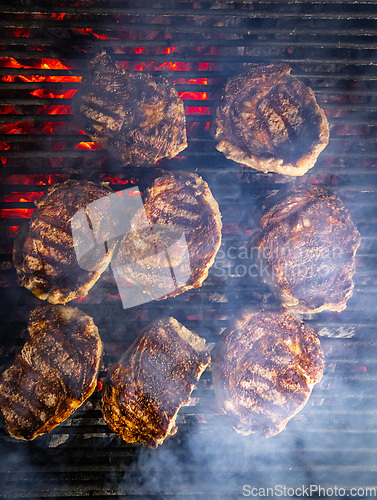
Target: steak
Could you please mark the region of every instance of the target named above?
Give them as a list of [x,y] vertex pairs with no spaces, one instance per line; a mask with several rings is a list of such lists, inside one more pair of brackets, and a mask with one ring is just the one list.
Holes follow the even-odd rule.
[[[40,200],[36,204],[36,209],[25,227],[17,231],[14,245],[13,260],[18,276],[19,284],[27,288],[36,296],[51,303],[65,303],[74,299],[84,297],[95,283],[106,268],[111,260],[115,244],[109,244],[97,255],[92,254],[92,270],[86,270],[80,267],[76,255],[71,227],[71,222],[74,214],[95,200],[106,196],[111,192],[108,188],[96,185],[91,182],[70,180],[65,182],[51,186]],[[106,210],[96,215],[97,225],[102,220],[106,224]],[[82,234],[85,234],[85,228],[83,223]]]
[[136,213],[131,224],[132,229],[121,241],[115,263],[119,276],[140,289],[140,294],[153,300],[176,296],[189,289],[200,287],[208,275],[208,270],[212,265],[221,243],[221,216],[218,205],[205,181],[194,173],[176,172],[163,172],[155,179],[152,186],[146,190],[143,208]]
[[211,130],[214,138],[219,141],[216,148],[228,158],[257,170],[293,176],[304,175],[315,163],[318,156],[328,143],[329,137],[329,126],[324,112],[317,104],[313,91],[299,80],[290,75],[291,68],[284,64],[270,64],[253,67],[246,72],[230,79],[227,83],[220,103],[217,109],[214,124]]
[[12,366],[2,373],[0,380],[0,409],[5,426],[10,435],[18,439],[31,440],[40,435],[48,433],[72,414],[93,392],[96,386],[102,350],[102,346],[98,331],[92,319],[77,308],[59,305],[46,305],[32,311],[28,325],[29,337],[21,351],[16,357]]
[[234,326],[223,333],[220,343],[216,347],[213,356],[213,377],[216,397],[224,412],[230,416],[235,429],[245,435],[256,432],[268,437],[276,435],[284,429],[288,421],[302,409],[308,400],[314,385],[319,382],[322,376],[324,364],[324,355],[318,339],[310,328],[289,312],[247,312],[237,319]]
[[325,310],[342,311],[346,306],[347,301],[353,294],[353,277],[355,270],[355,255],[361,240],[360,235],[342,201],[334,194],[321,188],[313,186],[305,190],[300,190],[272,208],[262,219],[262,228],[258,250],[261,261],[267,263],[268,272],[261,277],[270,284],[280,297],[284,305],[293,309],[299,313],[311,313]]
[[173,85],[162,76],[156,78],[141,72],[127,72],[122,68],[117,66],[110,56],[103,51],[90,62],[87,77],[84,76],[80,92],[74,96],[73,109],[75,114],[85,122],[84,128],[91,139],[101,144],[121,158],[125,164],[152,166],[163,157],[172,158],[187,147],[184,105]]
[[107,378],[104,384],[102,402],[102,412],[105,420],[111,429],[121,438],[129,443],[138,442],[151,448],[156,448],[169,435],[176,434],[175,420],[180,407],[189,401],[192,390],[210,361],[210,356],[204,339],[189,331],[175,319],[170,317],[155,322],[140,333],[133,344],[119,361],[109,370]]

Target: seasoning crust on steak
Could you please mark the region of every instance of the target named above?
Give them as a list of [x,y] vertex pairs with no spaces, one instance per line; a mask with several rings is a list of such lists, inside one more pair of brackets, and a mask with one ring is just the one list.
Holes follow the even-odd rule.
[[155,449],[167,436],[176,434],[175,420],[180,407],[189,401],[192,390],[210,361],[210,356],[204,339],[189,331],[171,316],[155,322],[142,332],[118,363],[111,367],[104,385],[102,400],[102,412],[105,420],[113,432],[128,443],[137,442]]
[[28,325],[29,338],[15,359],[13,365],[1,374],[0,381],[0,409],[5,426],[10,435],[18,439],[31,440],[40,435],[48,433],[72,414],[93,392],[96,386],[102,350],[102,345],[97,328],[92,319],[77,308],[59,305],[47,305],[36,309],[31,313]]
[[324,310],[341,311],[345,309],[347,301],[353,294],[353,277],[355,270],[355,255],[361,240],[359,233],[342,201],[336,195],[317,187],[313,186],[305,191],[300,191],[290,196],[272,208],[262,219],[262,229],[258,250],[261,261],[267,264],[269,272],[262,277],[272,286],[280,297],[284,305],[293,309],[299,313],[314,313]]
[[323,110],[318,106],[313,91],[299,80],[290,75],[291,68],[284,64],[270,64],[253,67],[246,72],[230,79],[226,84],[222,99],[217,109],[214,124],[211,130],[213,137],[219,141],[216,148],[228,158],[257,170],[293,176],[303,175],[314,165],[320,153],[328,144],[329,136],[329,126]]
[[163,157],[172,158],[187,147],[186,127],[183,102],[172,84],[162,76],[156,78],[144,72],[127,72],[122,68],[117,66],[110,56],[103,51],[90,62],[87,77],[84,76],[80,92],[76,94],[73,103],[75,115],[84,119],[86,132],[91,139],[104,145],[108,150],[113,151],[127,164],[150,166]]
[[[149,292],[160,300],[178,295],[189,289],[200,287],[207,277],[221,243],[221,216],[218,205],[205,181],[194,173],[176,172],[164,172],[154,180],[153,185],[146,192],[142,211],[137,212],[131,224],[132,229],[121,241],[116,259],[117,272],[127,281],[139,287],[146,296]],[[165,291],[168,287],[167,280],[173,278],[174,288],[169,294]],[[169,260],[165,256],[165,251],[169,251]]]
[[[65,303],[74,299],[85,297],[90,289],[96,282],[111,260],[115,244],[108,244],[105,250],[97,256],[93,256],[93,271],[88,271],[80,267],[77,261],[72,234],[71,225],[72,218],[77,211],[94,201],[107,195],[111,192],[108,188],[85,181],[69,181],[50,186],[46,193],[36,204],[36,209],[25,227],[17,231],[14,245],[13,260],[18,276],[18,281],[20,285],[25,287],[38,297],[51,303]],[[96,216],[99,221],[106,218],[106,210]],[[107,205],[105,200],[103,206]]]
[[318,339],[310,328],[289,312],[268,312],[244,313],[236,322],[234,327],[224,332],[213,356],[213,377],[216,396],[219,403],[225,412],[233,418],[235,430],[246,435],[256,432],[269,437],[280,433],[285,427],[288,421],[302,409],[308,400],[314,385],[319,382],[323,374],[324,356]]

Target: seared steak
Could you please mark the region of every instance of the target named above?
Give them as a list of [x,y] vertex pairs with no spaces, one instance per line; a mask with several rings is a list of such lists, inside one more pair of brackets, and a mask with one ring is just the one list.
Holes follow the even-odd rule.
[[[51,303],[65,303],[73,299],[86,296],[88,292],[109,264],[113,253],[114,245],[110,244],[101,251],[96,257],[92,255],[92,270],[88,271],[80,267],[77,261],[71,229],[71,221],[74,214],[95,200],[104,197],[110,193],[110,189],[84,181],[67,181],[63,183],[52,185],[42,198],[36,203],[37,207],[27,225],[16,233],[13,257],[14,264],[17,271],[19,284],[31,290],[34,295]],[[108,216],[105,211],[96,215],[97,223]],[[86,229],[83,224],[83,235]],[[86,220],[82,222],[87,224]]]
[[286,312],[269,312],[245,313],[236,322],[234,327],[224,332],[213,356],[213,377],[216,396],[223,410],[232,417],[235,429],[239,432],[246,435],[257,432],[269,437],[277,434],[283,430],[290,419],[301,410],[306,403],[315,384],[319,382],[322,376],[324,364],[324,356],[319,341],[311,329],[290,313]]
[[143,209],[136,213],[131,225],[132,229],[121,241],[115,262],[118,274],[130,283],[140,288],[140,292],[152,300],[175,296],[189,289],[200,287],[208,274],[208,270],[213,263],[221,242],[221,216],[217,203],[213,197],[206,182],[194,173],[176,172],[165,172],[156,178],[151,188],[146,191]]
[[28,325],[29,338],[11,366],[0,376],[0,409],[5,426],[10,435],[19,439],[31,440],[38,436],[49,432],[72,414],[93,392],[96,386],[100,360],[102,352],[102,346],[98,331],[92,319],[78,309],[60,305],[48,305],[36,309],[31,313]]
[[210,359],[205,340],[188,330],[173,318],[166,318],[153,323],[141,333],[119,362],[110,369],[103,389],[102,410],[105,421],[118,436],[129,443],[138,442],[151,448],[156,448],[169,435],[175,434],[177,430],[175,422],[178,411],[182,405],[188,402],[194,386],[209,363]]
[[272,208],[262,219],[262,230],[259,246],[259,255],[262,261],[267,263],[268,272],[261,277],[276,290],[285,305],[300,313],[317,312],[324,310],[342,311],[353,292],[353,277],[355,270],[355,255],[361,240],[359,233],[342,201],[335,195],[313,185],[310,189],[293,194]]
[[114,62],[110,56],[103,51],[90,62],[88,76],[83,78],[81,91],[74,97],[73,106],[75,114],[84,120],[87,134],[94,140],[102,144],[121,158],[125,164],[151,166],[163,157],[172,158],[187,147],[184,106],[173,85],[162,76],[155,78],[143,72],[126,72]]
[[284,64],[272,64],[253,67],[245,73],[232,78],[227,82],[223,96],[216,113],[212,134],[219,142],[216,147],[220,151],[228,158],[258,170],[294,176],[302,175],[314,165],[318,156],[328,143],[329,135],[328,123],[324,113],[317,104],[313,91],[297,79],[290,75],[291,68]]

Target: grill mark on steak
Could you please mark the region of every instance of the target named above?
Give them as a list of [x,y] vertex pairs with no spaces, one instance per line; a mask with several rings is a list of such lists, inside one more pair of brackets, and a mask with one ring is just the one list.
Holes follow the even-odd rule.
[[[87,207],[84,207],[84,211],[88,225],[91,231],[93,231],[93,227],[92,222],[88,213]],[[94,234],[93,237],[94,239]]]
[[30,228],[31,233],[32,237],[37,238],[39,237],[41,232],[43,233],[45,237],[48,237],[50,241],[55,241],[59,242],[60,239],[63,243],[70,241],[71,233],[68,224],[60,225],[58,220],[52,218],[52,216],[47,217],[43,214],[38,214],[40,215],[34,222]]
[[[183,211],[191,218],[198,217],[199,213],[197,202],[194,196],[187,194],[187,190],[181,193],[171,190],[169,191],[165,191],[159,195],[155,196],[153,206],[148,207],[150,215],[160,219],[164,218],[180,218]],[[179,213],[177,210],[177,205],[179,208]],[[185,219],[186,215],[181,218]]]
[[[25,411],[28,418],[34,422],[38,422],[40,412],[45,406],[40,400],[35,393],[30,391],[29,388],[34,384],[38,377],[38,373],[34,372],[30,374],[30,366],[28,362],[21,357],[19,357],[16,364],[7,370],[2,378],[3,380],[1,385],[2,393],[2,398],[7,398],[12,401],[11,407],[7,407],[6,411],[11,410],[17,417],[20,421],[24,416]],[[13,380],[19,380],[22,390],[18,394],[14,392],[14,386],[9,384]]]
[[[155,179],[151,188],[146,190],[144,208],[153,236],[148,234],[144,237],[139,229],[140,219],[140,214],[136,214],[131,224],[140,240],[144,240],[144,250],[136,249],[131,233],[125,236],[120,243],[116,263],[119,274],[129,282],[144,286],[148,291],[156,281],[156,290],[162,290],[162,296],[158,300],[175,296],[191,288],[200,287],[208,274],[208,270],[213,263],[221,242],[221,216],[218,206],[211,193],[206,182],[196,175],[182,172],[162,172],[160,176]],[[188,271],[189,277],[186,284],[166,294],[167,285],[161,272],[156,274],[151,282],[151,269],[144,269],[142,265],[132,268],[122,267],[122,263],[136,262],[152,255],[151,248],[157,248],[158,252],[169,251],[170,246],[175,244],[184,233],[191,267]],[[184,248],[179,255],[168,255],[173,266],[184,265]],[[148,244],[150,238],[154,243]],[[169,267],[171,273],[173,267]]]
[[102,346],[98,331],[91,318],[77,309],[66,306],[57,306],[47,305],[36,309],[31,313],[28,325],[29,337],[21,351],[15,358],[13,365],[2,373],[0,380],[0,408],[5,426],[10,435],[19,439],[32,439],[51,430],[71,415],[92,393],[96,386],[102,350]]
[[[108,127],[112,130],[117,131],[121,128],[123,121],[123,116],[116,112],[109,109],[109,105],[105,106],[107,103],[100,102],[96,103],[93,97],[87,104],[82,105],[81,111],[90,114],[90,118],[95,122],[102,125],[104,121],[109,125],[108,118],[112,118],[117,126],[118,127]],[[113,106],[112,96],[111,94],[110,98]],[[106,137],[106,134],[103,135]]]
[[243,74],[231,78],[227,83],[220,103],[216,111],[216,117],[211,128],[211,133],[216,140],[220,141],[216,146],[226,157],[250,167],[266,172],[275,172],[286,175],[302,175],[315,164],[318,156],[328,143],[329,129],[326,117],[316,102],[314,93],[300,81],[290,75],[291,68],[284,64],[271,64],[253,67]]
[[258,246],[260,257],[270,270],[270,276],[263,277],[279,296],[285,305],[300,313],[317,312],[324,310],[343,311],[353,292],[353,277],[355,270],[355,255],[361,240],[360,235],[343,203],[336,195],[315,186],[306,189],[302,189],[274,207],[263,217]]
[[161,75],[155,78],[146,73],[128,72],[118,66],[104,50],[89,63],[88,77],[84,77],[80,91],[74,96],[73,103],[74,114],[84,119],[86,132],[92,140],[99,141],[126,164],[152,166],[162,157],[172,158],[187,147],[186,127],[183,101],[179,97],[173,85]]
[[[276,136],[270,127],[267,132],[272,146],[270,153],[273,153],[273,146],[276,147],[278,154],[284,155],[288,161],[295,162],[305,151],[305,146],[309,146],[301,138],[301,142],[297,142],[298,136],[297,131],[298,127],[294,120],[290,120],[290,116],[286,112],[285,104],[288,109],[293,108],[298,108],[299,104],[298,99],[295,103],[293,95],[289,95],[283,90],[280,103],[277,95],[279,92],[279,85],[275,92],[270,92],[269,97],[273,109],[283,122],[288,137],[283,136],[282,138]],[[267,117],[263,117],[267,120]]]
[[[75,377],[76,385],[71,387],[72,396],[79,399],[81,395],[81,389],[83,385],[85,374],[79,367],[84,366],[86,361],[81,353],[77,351],[74,345],[55,328],[53,337],[48,337],[43,339],[43,343],[40,343],[40,349],[35,349],[35,346],[30,346],[32,355],[28,361],[34,366],[35,370],[44,373],[53,367],[61,378],[62,382],[73,376]],[[23,354],[25,357],[25,347]]]
[[177,431],[175,420],[180,407],[188,401],[194,386],[209,363],[210,358],[204,339],[191,332],[173,318],[165,318],[151,324],[139,334],[135,341],[118,363],[111,367],[104,385],[102,401],[102,411],[105,421],[116,434],[128,443],[137,442],[155,449],[169,435],[173,435]]
[[[48,273],[51,276],[55,276],[64,275],[66,271],[65,270],[66,267],[70,267],[75,260],[75,252],[66,252],[58,242],[50,241],[45,239],[44,241],[35,239],[35,247],[39,256],[43,262],[43,268],[46,273],[47,266],[51,266],[52,271]],[[55,265],[59,261],[59,268]],[[48,247],[44,246],[48,244]]]
[[219,343],[215,348],[213,356],[213,380],[217,399],[224,412],[230,415],[236,430],[244,434],[259,432],[267,437],[275,435],[284,429],[288,421],[306,404],[314,385],[321,379],[324,365],[324,357],[319,341],[311,329],[286,310],[285,312],[266,312],[252,313],[246,312],[236,320],[235,325],[224,332]]
[[[97,261],[98,267],[93,271],[87,271],[79,267],[74,247],[71,229],[71,220],[75,213],[96,199],[103,198],[112,191],[107,188],[84,181],[67,181],[63,183],[51,186],[40,200],[36,203],[37,207],[27,224],[16,233],[13,258],[17,272],[19,284],[31,290],[37,297],[47,300],[52,303],[64,303],[75,298],[84,297],[100,276],[110,261],[115,247],[115,242],[105,249],[105,254],[100,256]],[[102,213],[100,217],[106,217],[106,213]]]

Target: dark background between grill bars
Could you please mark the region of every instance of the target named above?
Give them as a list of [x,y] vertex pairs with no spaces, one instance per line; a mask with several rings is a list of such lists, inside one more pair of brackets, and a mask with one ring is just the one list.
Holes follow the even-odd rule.
[[[239,309],[246,305],[256,308],[277,306],[267,287],[243,270],[254,263],[238,254],[258,227],[262,213],[294,185],[310,183],[332,187],[345,201],[363,237],[358,255],[354,295],[344,312],[309,315],[304,318],[320,335],[326,355],[326,373],[307,405],[280,436],[266,440],[257,436],[241,437],[230,430],[225,419],[215,414],[211,370],[206,371],[195,389],[191,403],[180,410],[178,420],[179,432],[156,451],[122,443],[105,426],[99,410],[100,392],[96,392],[81,409],[49,435],[30,443],[13,441],[4,432],[0,433],[2,498],[23,498],[103,496],[149,498],[241,498],[244,484],[260,487],[318,485],[325,487],[366,487],[376,484],[377,456],[377,358],[376,353],[377,291],[377,179],[376,154],[377,92],[376,88],[377,6],[375,2],[266,1],[262,2],[160,2],[151,7],[148,2],[81,2],[79,7],[67,2],[29,2],[3,6],[0,22],[0,57],[13,57],[28,67],[41,58],[59,59],[72,70],[0,68],[0,75],[60,75],[83,76],[88,59],[103,47],[113,51],[118,61],[128,61],[128,67],[143,64],[146,71],[152,71],[166,62],[183,62],[187,70],[157,71],[170,78],[208,79],[208,84],[177,83],[178,92],[207,92],[209,115],[188,113],[199,102],[186,98],[189,148],[171,161],[161,161],[161,168],[195,171],[208,182],[223,214],[224,229],[222,250],[202,288],[165,301],[123,311],[110,271],[106,273],[84,301],[71,303],[94,317],[106,347],[101,377],[132,340],[137,329],[159,314],[171,314],[213,345]],[[301,179],[258,173],[226,160],[216,149],[207,129],[225,79],[254,63],[287,62],[293,69],[292,73],[314,89],[318,102],[326,111],[331,127],[331,141],[314,168]],[[15,192],[45,191],[46,187],[9,182],[12,175],[49,175],[96,180],[111,178],[114,190],[127,186],[118,183],[130,178],[141,185],[147,174],[143,169],[125,169],[107,152],[75,149],[77,143],[88,139],[76,133],[81,127],[72,114],[44,116],[41,105],[70,104],[70,99],[37,98],[29,94],[36,89],[80,89],[80,83],[48,83],[26,82],[18,78],[13,82],[0,81],[0,109],[13,105],[24,122],[34,122],[32,134],[1,134],[0,139],[11,147],[0,155],[7,160],[1,169],[1,316],[2,366],[6,366],[23,343],[28,313],[41,302],[17,284],[11,258],[13,235],[11,228],[23,222],[18,218],[8,218],[4,209],[33,208],[33,202],[4,201]],[[38,133],[45,122],[62,122],[51,136]],[[0,114],[0,126],[21,121],[13,114]],[[111,39],[97,39],[91,32],[77,32],[88,28]],[[16,36],[16,30],[28,30],[28,37]],[[50,15],[66,13],[62,20]],[[134,53],[137,47],[145,47],[142,53]]]

